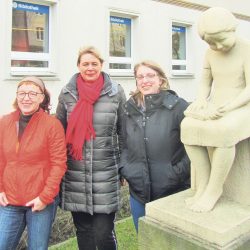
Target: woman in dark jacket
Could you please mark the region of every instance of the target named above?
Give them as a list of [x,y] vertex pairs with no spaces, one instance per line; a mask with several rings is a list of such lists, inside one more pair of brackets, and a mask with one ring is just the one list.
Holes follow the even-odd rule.
[[137,88],[125,105],[124,124],[123,128],[124,148],[122,152],[120,170],[121,175],[128,181],[130,190],[130,204],[136,230],[138,231],[138,219],[145,215],[145,203],[170,195],[185,189],[189,187],[190,177],[190,162],[188,158],[183,145],[180,140],[180,124],[183,118],[183,112],[188,105],[186,101],[178,97],[173,91],[169,90],[168,81],[165,74],[161,68],[153,62],[145,61],[135,65],[134,72],[137,84]]
[[80,50],[77,63],[79,73],[75,74],[67,85],[63,88],[59,98],[59,103],[57,109],[57,116],[64,126],[66,133],[66,140],[68,147],[68,169],[62,182],[61,189],[61,204],[62,208],[72,212],[73,220],[77,230],[76,231],[79,249],[94,250],[112,250],[117,249],[114,228],[114,223],[115,213],[119,207],[120,182],[118,172],[118,167],[120,160],[121,126],[122,108],[125,102],[125,95],[121,86],[111,81],[108,75],[101,71],[103,63],[103,61],[98,52],[94,47],[88,47]]

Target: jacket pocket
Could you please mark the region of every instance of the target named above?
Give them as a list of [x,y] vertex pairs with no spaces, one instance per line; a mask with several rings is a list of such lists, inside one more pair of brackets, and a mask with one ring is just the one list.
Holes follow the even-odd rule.
[[121,170],[121,175],[128,181],[129,185],[129,186],[138,196],[143,197],[145,196],[145,182],[143,172],[144,165],[139,163],[134,163],[136,164],[128,164],[124,166]]
[[20,204],[24,204],[29,201],[37,197],[43,189],[45,184],[44,175],[43,170],[45,169],[41,166],[19,166],[17,167],[6,167],[4,173],[3,179],[4,183],[4,188],[7,195],[9,195],[14,202]]
[[173,168],[172,164],[168,163],[168,164],[161,163],[154,166],[151,166],[151,172],[152,192],[152,200],[157,199],[166,196],[170,194],[175,193],[175,191],[179,189],[180,182],[179,177],[175,172]]

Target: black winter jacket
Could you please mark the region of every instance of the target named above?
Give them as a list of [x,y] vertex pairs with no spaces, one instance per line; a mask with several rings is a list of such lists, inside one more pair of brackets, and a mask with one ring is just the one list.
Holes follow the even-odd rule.
[[[118,170],[120,159],[120,150],[122,141],[121,132],[121,120],[123,107],[126,100],[124,92],[121,86],[111,81],[107,74],[103,73],[104,77],[104,87],[98,100],[94,105],[93,120],[93,124],[97,137],[93,140],[85,142],[83,156],[83,160],[78,161],[72,159],[69,155],[67,163],[68,169],[63,179],[61,186],[61,207],[66,210],[78,212],[85,212],[90,214],[97,213],[104,213],[108,214],[118,210],[120,203],[120,182]],[[75,74],[70,81],[62,90],[59,97],[59,102],[56,114],[66,130],[68,118],[72,111],[78,99],[78,93],[76,87],[76,79],[78,74]]]
[[180,140],[180,124],[184,116],[183,112],[188,105],[186,101],[178,97],[172,91],[163,91],[158,94],[145,95],[145,105],[146,109],[143,113],[131,97],[125,105],[124,124],[123,128],[124,146],[121,157],[120,172],[123,177],[128,181],[131,195],[144,204],[148,202],[177,192],[188,188],[190,184],[190,162],[183,145]]

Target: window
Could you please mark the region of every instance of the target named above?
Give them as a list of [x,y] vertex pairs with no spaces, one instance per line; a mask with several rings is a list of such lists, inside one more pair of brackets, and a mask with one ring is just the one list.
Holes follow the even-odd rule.
[[186,64],[185,66],[186,58],[186,29],[185,27],[177,26],[172,26],[172,58],[173,62],[172,69],[177,69],[186,70]]
[[27,71],[27,69],[30,71],[47,71],[49,67],[49,21],[50,7],[45,5],[41,5],[25,2],[13,1],[12,12],[12,38],[11,65],[11,71]]
[[172,73],[175,74],[191,74],[192,70],[192,60],[190,56],[191,44],[191,26],[177,23],[172,23]]
[[110,15],[110,26],[109,49],[109,68],[111,72],[131,72],[132,68],[132,55],[131,40],[132,34],[131,36],[132,30],[131,28],[132,24],[132,20],[133,19],[124,17]]
[[44,39],[44,28],[42,27],[36,27],[36,30],[37,40],[43,41]]

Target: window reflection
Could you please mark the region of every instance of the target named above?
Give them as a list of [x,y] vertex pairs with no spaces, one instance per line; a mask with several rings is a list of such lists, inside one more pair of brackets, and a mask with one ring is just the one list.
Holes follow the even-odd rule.
[[177,26],[172,26],[172,59],[177,60],[185,60],[186,58],[186,29],[185,27]]
[[47,6],[35,5],[29,3],[19,2],[13,2],[12,29],[12,51],[21,52],[31,52],[48,53],[49,51],[48,41],[49,41],[48,33],[49,9]]
[[14,67],[38,67],[43,68],[48,67],[48,61],[38,61],[22,60],[11,60],[11,66]]
[[131,55],[131,20],[127,18],[124,18],[112,16],[110,18],[110,56],[119,57],[130,57]]
[[110,69],[131,69],[131,64],[126,64],[122,63],[124,64],[118,63],[110,63],[109,66]]

